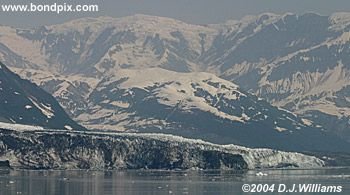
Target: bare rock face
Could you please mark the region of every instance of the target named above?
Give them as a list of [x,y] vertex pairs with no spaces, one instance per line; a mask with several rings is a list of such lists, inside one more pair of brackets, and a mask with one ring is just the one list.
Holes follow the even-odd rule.
[[10,164],[9,160],[3,160],[5,161],[0,161],[0,169],[3,168],[10,168]]
[[266,149],[250,149],[233,145],[219,145],[213,144],[199,140],[187,139],[181,137],[161,134],[125,134],[93,132],[84,133],[80,132],[56,131],[48,131],[42,130],[21,132],[10,130],[0,130],[0,159],[4,159],[9,161],[12,167],[35,169],[151,169],[230,169],[239,170],[259,168],[288,167],[298,167],[302,168],[321,167],[325,165],[323,161],[318,158],[297,153],[289,153]]

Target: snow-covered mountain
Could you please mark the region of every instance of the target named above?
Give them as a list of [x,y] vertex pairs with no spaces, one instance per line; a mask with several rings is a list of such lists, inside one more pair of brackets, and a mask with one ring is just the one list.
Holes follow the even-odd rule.
[[[253,95],[241,91],[238,86],[229,81],[223,80],[210,73],[199,72],[193,73],[180,73],[159,68],[123,69],[111,71],[98,81],[85,81],[77,76],[72,84],[63,77],[56,77],[55,83],[51,77],[46,81],[42,79],[42,85],[48,90],[52,89],[61,103],[69,102],[74,110],[71,114],[80,123],[90,129],[103,129],[119,131],[152,132],[170,133],[192,138],[200,138],[211,142],[223,144],[233,143],[253,147],[265,147],[296,151],[309,150],[324,150],[341,151],[349,145],[324,131],[307,120],[302,119],[287,111],[275,107]],[[31,78],[41,78],[40,73]]]
[[[226,43],[230,36],[238,36],[236,32],[223,34],[219,40],[223,40],[222,44],[233,46],[231,51],[207,61],[213,69],[220,68],[218,72],[222,78],[234,81],[244,89],[249,91],[277,106],[282,107],[322,125],[327,129],[350,140],[350,105],[348,89],[350,85],[349,34],[350,28],[349,24],[350,13],[336,13],[329,17],[315,14],[296,15],[288,14],[282,16],[277,20],[267,25],[260,30],[253,33],[246,39],[238,44],[234,38],[231,43]],[[214,48],[212,52],[216,54],[221,53],[219,48]]]
[[0,63],[0,121],[6,123],[0,123],[0,128],[8,127],[8,123],[15,124],[35,125],[41,127],[59,129],[84,129],[71,119],[60,106],[58,102],[51,95],[40,88],[36,85],[27,80],[23,80],[17,75],[12,72],[4,65]]
[[31,67],[54,71],[62,73],[83,73],[88,75],[92,75],[96,73],[102,73],[107,69],[118,67],[147,67],[160,66],[167,69],[185,72],[195,70],[199,67],[194,63],[194,59],[198,58],[211,44],[213,38],[217,31],[208,27],[187,24],[176,20],[159,17],[143,15],[137,15],[118,19],[106,17],[94,18],[85,18],[72,21],[61,25],[45,26],[35,29],[24,30],[5,27],[0,27],[0,35],[1,49],[5,62],[13,62],[12,65],[19,67]]
[[243,90],[251,92],[273,104],[282,107],[309,119],[313,123],[350,140],[350,109],[349,92],[350,74],[348,54],[349,46],[350,13],[337,13],[330,16],[323,16],[311,13],[299,15],[289,13],[282,15],[267,13],[256,16],[247,16],[240,20],[228,21],[222,24],[204,25],[194,25],[167,18],[143,15],[138,15],[121,18],[102,17],[98,18],[84,18],[58,25],[46,26],[34,29],[17,29],[4,26],[0,26],[0,58],[22,76],[32,80],[55,96],[70,115],[90,125],[100,124],[101,109],[96,109],[97,116],[82,117],[82,112],[96,106],[90,102],[92,97],[97,97],[95,89],[116,72],[126,69],[136,69],[161,68],[181,72],[211,72],[222,78],[237,83]]

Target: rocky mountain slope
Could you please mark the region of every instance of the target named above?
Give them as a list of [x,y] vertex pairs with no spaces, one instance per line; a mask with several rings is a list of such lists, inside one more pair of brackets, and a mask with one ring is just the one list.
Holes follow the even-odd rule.
[[151,169],[230,169],[239,170],[261,168],[281,168],[286,167],[315,168],[324,166],[325,162],[317,158],[297,153],[290,153],[266,149],[250,149],[233,145],[217,145],[198,140],[193,140],[175,136],[158,134],[127,134],[92,132],[53,131],[45,130],[34,131],[28,130],[23,132],[2,129],[0,132],[0,159],[9,161],[12,167],[20,168],[41,169]]
[[[220,77],[237,83],[243,90],[251,92],[273,104],[282,107],[309,119],[326,129],[350,140],[350,105],[348,88],[350,81],[348,51],[349,43],[350,13],[337,13],[330,16],[323,16],[310,13],[301,15],[289,14],[279,15],[267,13],[256,16],[248,16],[236,21],[228,21],[222,24],[204,25],[192,25],[168,18],[140,15],[121,18],[85,18],[61,24],[33,29],[16,29],[4,26],[0,27],[0,58],[21,75],[32,80],[55,96],[71,116],[78,117],[81,111],[89,107],[89,103],[85,101],[105,76],[122,69],[143,69],[156,67],[179,72],[195,72],[204,71],[213,73]],[[70,101],[73,97],[79,101]]]
[[[23,80],[17,75],[12,72],[4,65],[0,63],[0,121],[3,122],[17,124],[25,124],[57,129],[85,129],[70,118],[56,100],[48,93],[34,84],[27,80]],[[0,129],[2,126],[0,123]]]

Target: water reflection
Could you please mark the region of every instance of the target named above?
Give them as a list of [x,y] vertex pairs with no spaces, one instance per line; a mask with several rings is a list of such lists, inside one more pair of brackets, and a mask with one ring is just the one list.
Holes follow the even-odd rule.
[[30,171],[22,170],[12,171],[0,171],[0,195],[16,195],[20,194],[37,195],[88,195],[137,194],[147,195],[158,194],[242,194],[241,187],[243,183],[284,183],[288,184],[305,182],[307,183],[340,184],[344,186],[344,195],[349,189],[350,170],[345,168],[343,169],[298,170],[263,170],[265,176],[258,176],[256,171],[241,172],[229,171],[104,171],[84,171],[80,170],[74,171]]

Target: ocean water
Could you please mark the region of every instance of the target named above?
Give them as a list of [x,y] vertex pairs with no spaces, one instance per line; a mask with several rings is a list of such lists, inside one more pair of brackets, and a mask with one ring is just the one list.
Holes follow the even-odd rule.
[[[326,169],[304,170],[266,170],[239,172],[235,171],[220,171],[216,170],[208,171],[154,171],[150,170],[114,171],[89,171],[83,170],[65,171],[9,170],[0,170],[0,195],[89,195],[111,195],[118,194],[122,195],[135,194],[147,195],[170,194],[212,194],[217,195],[238,194],[321,194],[316,191],[320,190],[322,186],[334,186],[341,187],[341,192],[332,193],[330,192],[322,194],[350,194],[350,168],[324,168]],[[298,190],[299,185],[307,185],[307,184],[316,186],[313,189],[307,188],[317,192],[312,193],[307,192],[303,193],[279,193],[278,190]],[[250,190],[256,191],[248,193],[242,191],[243,184],[249,185]],[[294,183],[297,187],[293,189]],[[330,190],[335,188],[329,187]]]

